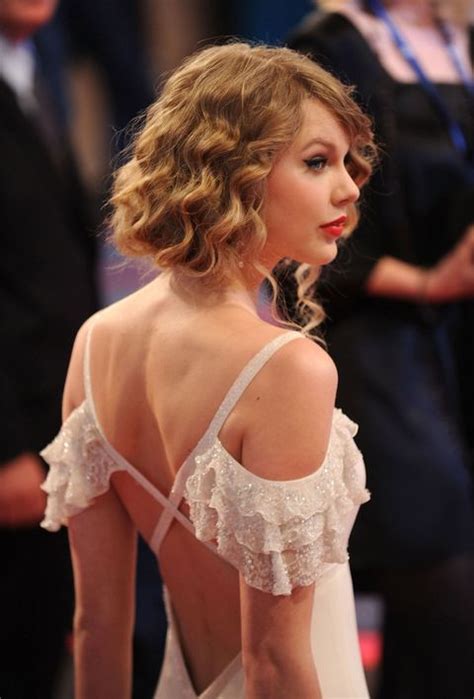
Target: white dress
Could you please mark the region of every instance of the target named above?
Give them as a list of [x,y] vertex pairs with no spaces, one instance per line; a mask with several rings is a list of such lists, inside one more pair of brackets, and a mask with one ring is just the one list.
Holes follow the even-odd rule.
[[[84,363],[85,400],[67,419],[57,437],[41,454],[51,467],[43,488],[48,494],[48,502],[42,526],[53,532],[109,488],[110,475],[124,469],[143,486],[164,508],[149,544],[156,555],[174,517],[203,543],[242,574],[249,585],[275,595],[288,595],[296,587],[315,583],[312,625],[312,647],[323,699],[357,699],[368,696],[359,650],[352,585],[348,564],[347,542],[359,505],[368,500],[362,457],[353,440],[357,427],[339,410],[335,410],[328,448],[324,461],[318,470],[306,477],[289,481],[273,481],[261,478],[248,471],[227,452],[219,440],[220,429],[245,389],[260,369],[280,347],[302,335],[290,331],[269,342],[244,368],[229,390],[206,432],[178,471],[168,499],[122,457],[107,440],[97,420],[92,396],[89,366],[90,334],[87,342]],[[240,653],[199,696],[195,693],[182,655],[171,604],[165,589],[165,600],[169,625],[163,667],[154,699],[244,699],[244,679]],[[190,520],[178,508],[183,496],[189,505]]]

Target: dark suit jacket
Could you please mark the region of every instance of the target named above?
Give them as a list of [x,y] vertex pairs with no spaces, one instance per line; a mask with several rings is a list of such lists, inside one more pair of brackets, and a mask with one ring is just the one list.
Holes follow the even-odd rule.
[[0,266],[0,313],[2,334],[0,372],[0,417],[1,423],[0,464],[25,450],[37,451],[52,438],[60,425],[60,399],[72,343],[78,327],[96,308],[94,232],[86,207],[84,194],[65,141],[61,166],[56,166],[36,127],[20,110],[13,92],[0,80],[0,227],[1,243]]
[[[60,427],[61,397],[70,353],[75,335],[80,325],[97,307],[95,276],[95,249],[94,232],[83,191],[64,136],[56,129],[56,139],[61,155],[56,163],[34,123],[23,114],[11,89],[0,80],[0,410],[0,466],[24,451],[37,452],[51,440]],[[0,671],[0,695],[49,697],[49,689],[64,643],[65,629],[70,625],[72,608],[72,585],[68,550],[65,532],[53,536],[38,527],[0,530],[0,652],[3,664]],[[16,666],[20,656],[20,670]]]

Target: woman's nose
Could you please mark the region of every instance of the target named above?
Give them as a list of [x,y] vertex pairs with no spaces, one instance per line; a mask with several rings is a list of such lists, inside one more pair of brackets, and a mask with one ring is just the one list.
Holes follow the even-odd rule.
[[358,199],[360,195],[360,191],[359,188],[344,166],[344,169],[337,184],[334,196],[337,204],[348,204],[355,203]]

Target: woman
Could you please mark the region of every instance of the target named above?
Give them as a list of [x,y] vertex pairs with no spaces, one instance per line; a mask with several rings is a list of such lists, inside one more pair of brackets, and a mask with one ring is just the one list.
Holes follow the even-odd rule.
[[335,367],[323,348],[298,333],[265,322],[257,316],[257,288],[277,262],[288,255],[314,267],[330,262],[337,254],[337,239],[349,229],[361,185],[369,175],[373,147],[369,122],[340,83],[310,61],[289,50],[234,44],[206,50],[190,59],[170,77],[160,98],[149,110],[130,159],[117,173],[113,198],[113,226],[118,247],[127,254],[151,257],[163,273],[141,290],[90,319],[78,334],[65,387],[63,431],[43,453],[52,468],[44,487],[50,496],[44,526],[52,530],[68,523],[76,587],[75,639],[76,699],[129,697],[135,535],[137,528],[157,555],[167,592],[169,628],[165,660],[156,698],[366,697],[367,693],[358,650],[352,590],[346,559],[347,538],[359,504],[367,499],[360,455],[353,445],[354,424],[333,408],[336,380]]
[[366,213],[344,252],[351,265],[326,271],[319,288],[331,319],[325,340],[340,372],[338,401],[360,425],[358,444],[364,453],[372,502],[362,512],[351,539],[351,561],[360,581],[378,585],[386,602],[384,665],[380,697],[471,697],[474,687],[472,651],[474,643],[472,466],[474,423],[474,312],[474,104],[472,74],[473,36],[466,19],[467,2],[432,3],[427,0],[394,0],[385,3],[369,2],[330,2],[326,12],[314,13],[294,34],[289,44],[314,58],[356,88],[359,101],[371,112],[384,156],[365,199]]

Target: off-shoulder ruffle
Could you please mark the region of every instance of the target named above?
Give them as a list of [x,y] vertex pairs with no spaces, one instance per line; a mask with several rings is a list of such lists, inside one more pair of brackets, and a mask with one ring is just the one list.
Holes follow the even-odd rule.
[[334,415],[332,431],[327,454],[323,464],[314,474],[294,481],[272,481],[260,478],[248,471],[230,456],[218,441],[207,452],[196,459],[196,469],[186,482],[186,495],[197,538],[204,541],[216,541],[218,552],[228,561],[240,570],[249,585],[274,594],[290,594],[293,588],[310,584],[318,579],[330,564],[347,561],[347,542],[352,514],[357,506],[370,498],[360,479],[361,455],[352,438],[358,427],[338,410]]
[[41,526],[50,531],[57,531],[62,525],[66,525],[69,517],[79,513],[90,505],[92,500],[108,490],[111,474],[121,468],[104,449],[102,438],[95,424],[94,420],[86,401],[81,406],[74,410],[64,423],[61,430],[54,440],[40,454],[50,466],[46,480],[41,487],[48,495],[46,511]]

